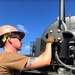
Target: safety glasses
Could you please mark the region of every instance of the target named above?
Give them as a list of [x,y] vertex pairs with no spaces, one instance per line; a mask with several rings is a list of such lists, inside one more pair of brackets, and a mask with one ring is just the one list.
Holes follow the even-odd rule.
[[16,38],[21,41],[21,38],[18,36],[11,36],[11,38]]
[[21,41],[22,39],[19,34],[13,34],[9,35],[9,37],[14,38],[16,38]]

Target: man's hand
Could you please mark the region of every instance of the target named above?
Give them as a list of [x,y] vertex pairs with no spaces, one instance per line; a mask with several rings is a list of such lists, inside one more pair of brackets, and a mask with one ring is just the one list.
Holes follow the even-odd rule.
[[54,41],[54,37],[53,36],[49,36],[46,42],[47,43],[53,43]]

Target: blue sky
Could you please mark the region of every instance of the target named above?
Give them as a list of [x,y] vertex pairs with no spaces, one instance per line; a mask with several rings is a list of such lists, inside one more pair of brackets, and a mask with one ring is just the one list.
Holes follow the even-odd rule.
[[[30,44],[32,41],[36,41],[36,38],[41,37],[46,28],[51,24],[56,21],[58,16],[59,16],[59,0],[0,0],[0,26],[1,26],[5,24],[9,24],[14,26],[20,30],[25,32],[26,35],[25,36],[23,40],[22,50],[18,53],[23,54],[29,54],[30,52]],[[75,0],[65,0],[65,12],[66,16],[75,15]],[[1,52],[3,50],[1,49],[0,49]]]

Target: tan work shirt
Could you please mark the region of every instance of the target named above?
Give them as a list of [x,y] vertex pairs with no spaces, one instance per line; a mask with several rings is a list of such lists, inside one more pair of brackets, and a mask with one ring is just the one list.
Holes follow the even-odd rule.
[[30,57],[28,57],[15,53],[3,51],[3,52],[0,53],[0,75],[20,75],[20,73],[23,69],[25,65],[29,58]]

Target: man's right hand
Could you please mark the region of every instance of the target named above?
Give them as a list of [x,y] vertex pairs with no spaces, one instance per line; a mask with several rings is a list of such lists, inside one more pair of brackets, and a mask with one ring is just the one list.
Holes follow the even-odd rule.
[[54,37],[53,36],[49,36],[46,42],[47,43],[53,43],[54,41]]

